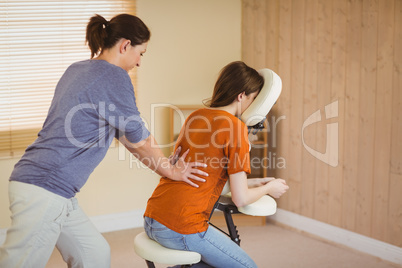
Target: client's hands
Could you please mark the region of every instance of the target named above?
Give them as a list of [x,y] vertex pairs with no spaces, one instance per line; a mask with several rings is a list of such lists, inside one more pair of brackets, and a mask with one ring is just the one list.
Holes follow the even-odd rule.
[[274,177],[266,177],[262,178],[255,178],[247,179],[248,188],[253,188],[262,186],[275,179]]
[[282,196],[289,188],[289,186],[287,185],[285,180],[281,179],[273,179],[267,184],[268,190],[268,194],[273,197],[276,198],[278,198]]

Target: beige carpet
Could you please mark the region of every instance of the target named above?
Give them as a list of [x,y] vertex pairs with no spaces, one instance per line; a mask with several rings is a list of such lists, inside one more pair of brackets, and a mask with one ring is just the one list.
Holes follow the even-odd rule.
[[[241,245],[255,261],[259,267],[263,268],[267,267],[284,268],[300,267],[319,268],[342,268],[346,267],[355,268],[389,268],[402,267],[359,252],[342,246],[338,246],[327,242],[316,239],[306,234],[300,233],[269,222],[265,226],[244,226],[238,227],[241,240]],[[144,230],[141,228],[107,233],[103,234],[111,246],[112,256],[112,268],[120,268],[147,267],[144,261],[134,253],[132,241],[136,234]],[[57,250],[55,250],[46,268],[52,268],[67,267]],[[165,265],[157,264],[157,268],[166,267]]]

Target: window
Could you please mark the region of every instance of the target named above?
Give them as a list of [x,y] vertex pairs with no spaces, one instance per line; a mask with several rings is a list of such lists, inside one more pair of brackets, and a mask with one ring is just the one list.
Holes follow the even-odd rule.
[[115,15],[121,13],[135,14],[135,0],[72,0],[68,1],[50,0],[35,1],[31,0],[1,0],[0,5],[0,158],[17,156],[22,154],[26,147],[34,141],[45,119],[57,83],[67,67],[74,62],[90,58],[90,50],[85,44],[85,35],[86,25],[90,17],[97,13],[109,20]]

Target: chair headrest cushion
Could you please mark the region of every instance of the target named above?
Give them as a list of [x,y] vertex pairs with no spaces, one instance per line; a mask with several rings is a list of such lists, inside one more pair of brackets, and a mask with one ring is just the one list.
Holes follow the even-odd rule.
[[260,122],[265,120],[266,116],[269,112],[279,97],[282,89],[282,82],[279,76],[273,71],[269,69],[262,69],[257,71],[264,79],[264,84],[260,92],[255,99],[250,105],[243,113],[241,116],[241,120],[248,126],[254,126]]

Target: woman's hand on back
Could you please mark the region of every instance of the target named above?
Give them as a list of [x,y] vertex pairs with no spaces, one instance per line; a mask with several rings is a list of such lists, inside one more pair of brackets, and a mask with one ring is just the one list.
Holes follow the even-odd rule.
[[[178,181],[182,181],[187,183],[194,187],[198,187],[200,186],[195,183],[192,181],[205,182],[205,179],[202,178],[196,175],[206,176],[204,177],[208,176],[208,173],[202,171],[197,168],[198,167],[206,167],[207,165],[203,163],[195,162],[185,162],[185,158],[189,152],[189,150],[187,150],[182,156],[178,158],[176,162],[173,165],[173,173],[172,177],[169,177],[173,180]],[[172,165],[172,159],[170,159],[171,163]]]

